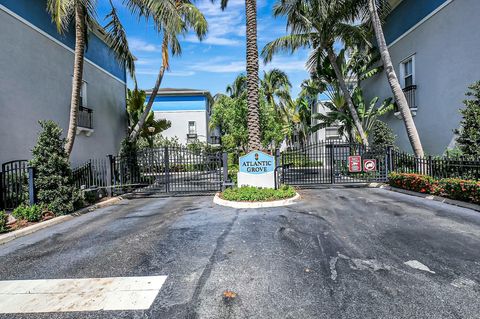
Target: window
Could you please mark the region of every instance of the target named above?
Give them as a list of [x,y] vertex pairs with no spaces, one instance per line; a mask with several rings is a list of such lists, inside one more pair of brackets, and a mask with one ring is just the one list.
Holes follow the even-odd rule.
[[[87,83],[86,81],[82,81],[82,84],[80,92],[80,97],[79,106],[82,107],[87,107]],[[72,85],[73,83],[73,75],[72,77]]]
[[188,134],[195,134],[197,133],[196,128],[196,122],[194,121],[189,121],[188,124]]
[[413,55],[408,58],[404,60],[400,63],[400,75],[403,88],[406,88],[415,85],[415,56]]
[[328,139],[336,139],[340,138],[338,130],[338,127],[326,127],[325,130],[325,138]]

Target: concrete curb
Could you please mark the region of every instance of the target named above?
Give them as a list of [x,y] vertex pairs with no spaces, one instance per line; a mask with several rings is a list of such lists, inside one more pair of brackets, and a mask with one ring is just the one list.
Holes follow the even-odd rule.
[[480,212],[480,205],[451,199],[443,197],[427,194],[420,193],[403,189],[394,187],[388,185],[384,185],[379,187],[380,188],[408,195],[419,197],[430,200],[457,206],[460,207],[474,210]]
[[120,202],[123,198],[119,196],[107,200],[82,209],[76,211],[71,214],[67,215],[59,216],[46,221],[42,222],[23,228],[4,234],[0,235],[0,245],[4,244],[13,240],[33,233],[38,231],[58,224],[75,218],[82,215],[100,208],[107,207]]
[[218,205],[224,206],[241,209],[244,208],[248,209],[251,208],[261,208],[274,207],[287,206],[295,203],[301,197],[297,192],[294,197],[286,199],[274,201],[262,202],[243,202],[231,201],[225,200],[219,197],[219,192],[214,196],[213,202]]

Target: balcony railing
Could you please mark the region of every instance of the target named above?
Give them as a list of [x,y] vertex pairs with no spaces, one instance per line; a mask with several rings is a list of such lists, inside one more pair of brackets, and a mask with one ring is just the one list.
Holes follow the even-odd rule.
[[404,88],[403,91],[406,98],[408,104],[411,109],[415,109],[417,108],[416,101],[416,92],[417,86],[415,85],[411,85],[409,86]]
[[77,119],[77,125],[80,127],[84,128],[93,129],[93,110],[85,107],[79,107],[79,111]]

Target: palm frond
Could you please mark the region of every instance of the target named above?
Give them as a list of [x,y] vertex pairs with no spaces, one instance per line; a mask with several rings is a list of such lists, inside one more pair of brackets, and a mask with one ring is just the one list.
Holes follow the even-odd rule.
[[275,54],[282,52],[288,52],[292,53],[296,50],[300,48],[307,47],[309,46],[310,40],[309,34],[293,34],[289,35],[286,35],[268,43],[262,50],[261,55],[263,58],[265,63],[270,62]]
[[110,1],[111,9],[110,13],[105,18],[111,20],[105,25],[104,29],[106,32],[107,42],[112,48],[119,63],[125,62],[128,72],[135,81],[135,58],[131,52],[129,48],[127,37],[123,26],[117,14],[117,12],[111,0]]
[[74,13],[74,8],[75,0],[47,0],[47,10],[51,17],[52,21],[56,26],[58,33],[62,34],[66,31],[73,17]]

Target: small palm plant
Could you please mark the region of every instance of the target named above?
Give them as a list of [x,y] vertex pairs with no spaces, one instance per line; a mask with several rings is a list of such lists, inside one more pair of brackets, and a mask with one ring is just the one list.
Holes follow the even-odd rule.
[[[131,131],[138,123],[140,119],[146,108],[145,103],[146,99],[146,95],[145,91],[136,89],[127,91],[127,111],[129,118],[129,130]],[[140,137],[146,140],[150,148],[153,148],[154,144],[154,137],[159,134],[171,127],[171,122],[165,119],[155,119],[153,111],[150,111],[141,129],[140,133]]]

